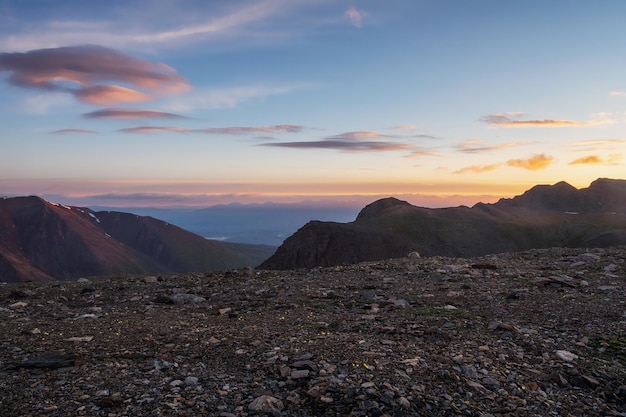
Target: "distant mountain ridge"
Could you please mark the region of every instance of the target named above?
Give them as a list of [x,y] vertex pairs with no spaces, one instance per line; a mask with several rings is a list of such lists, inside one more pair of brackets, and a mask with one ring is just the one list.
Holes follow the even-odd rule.
[[494,253],[560,246],[567,247],[581,247],[626,245],[626,180],[601,178],[591,183],[589,187],[579,190],[565,182],[549,185],[539,185],[512,199],[502,199],[492,204],[479,203],[471,208],[465,206],[435,209],[418,207],[394,198],[388,198],[376,201],[363,208],[353,223],[309,222],[283,243],[274,254],[260,265],[260,269],[291,269],[338,265],[406,256],[409,252],[416,251],[423,256],[448,256],[471,257]]
[[153,218],[111,211],[95,212],[87,208],[71,207],[49,202],[38,197],[0,198],[0,281],[34,281],[75,278],[85,276],[131,273],[184,272],[223,270],[255,265],[268,257],[276,249],[270,246],[226,243],[208,240],[175,226]]

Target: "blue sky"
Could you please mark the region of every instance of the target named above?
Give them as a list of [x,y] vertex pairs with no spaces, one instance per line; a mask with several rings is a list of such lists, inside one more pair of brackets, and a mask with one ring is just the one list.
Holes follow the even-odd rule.
[[0,0],[0,195],[36,194],[71,204],[166,205],[171,204],[208,205],[217,203],[318,200],[370,200],[390,194],[424,206],[467,204],[513,196],[538,183],[549,184],[563,180],[582,188],[598,177],[625,178],[626,57],[624,53],[626,1],[536,1],[392,0],[132,1],[108,1]]

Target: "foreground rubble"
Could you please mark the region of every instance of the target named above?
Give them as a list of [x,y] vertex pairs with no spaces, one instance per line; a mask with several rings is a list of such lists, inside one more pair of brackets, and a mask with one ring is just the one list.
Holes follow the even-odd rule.
[[166,276],[121,276],[58,282],[0,285],[0,415],[5,416],[374,416],[626,416],[626,247],[602,249],[550,249],[466,259],[414,257],[342,267],[296,271],[230,271],[220,274],[190,274]]

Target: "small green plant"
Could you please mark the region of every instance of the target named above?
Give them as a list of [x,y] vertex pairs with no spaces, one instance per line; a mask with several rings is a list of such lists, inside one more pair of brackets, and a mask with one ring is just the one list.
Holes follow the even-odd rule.
[[626,366],[626,336],[622,335],[614,336],[602,336],[591,339],[590,345],[603,357],[606,358],[617,359],[622,365]]

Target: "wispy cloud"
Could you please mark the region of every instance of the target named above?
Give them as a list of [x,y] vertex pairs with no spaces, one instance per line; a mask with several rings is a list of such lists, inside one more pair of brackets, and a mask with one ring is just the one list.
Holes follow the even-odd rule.
[[367,16],[367,12],[360,10],[353,6],[346,10],[345,14],[351,22],[353,26],[360,28],[362,27],[363,23],[363,19]]
[[130,109],[116,108],[109,108],[86,113],[85,112],[82,116],[89,119],[108,119],[106,118],[115,119],[187,119],[187,117],[176,114],[153,110]]
[[410,131],[417,130],[419,126],[408,124],[405,125],[400,125],[392,126],[385,129],[389,130],[393,130]]
[[501,164],[492,164],[488,165],[473,165],[465,167],[453,172],[455,174],[463,174],[471,172],[474,173],[480,173],[492,171],[498,168]]
[[30,26],[22,31],[15,31],[0,38],[0,50],[17,52],[43,48],[52,48],[68,45],[98,44],[118,48],[140,50],[175,47],[182,44],[215,42],[216,46],[225,39],[234,40],[246,40],[257,43],[264,39],[271,41],[294,38],[294,31],[290,17],[297,16],[293,11],[297,12],[306,7],[315,7],[321,0],[300,0],[296,2],[288,0],[261,0],[231,3],[201,1],[194,5],[195,13],[189,13],[175,2],[159,2],[151,5],[150,10],[136,8],[132,2],[128,2],[128,7],[117,7],[112,15],[103,16],[102,20],[79,21],[71,20],[65,21],[57,19],[39,22],[38,28],[34,29]]
[[484,140],[480,139],[473,139],[471,140],[467,140],[458,145],[457,148],[459,152],[468,153],[470,154],[486,152],[516,147],[522,146],[528,144],[528,142],[510,142],[490,145],[486,144]]
[[580,148],[575,151],[593,152],[599,149],[613,149],[617,148],[626,143],[626,139],[596,139],[592,140],[578,141],[567,144],[568,146],[578,148]]
[[611,93],[610,91],[610,96],[626,96],[626,92],[622,91],[612,91]]
[[[7,82],[15,86],[54,92],[64,92],[72,94],[79,100],[87,103],[99,105],[145,101],[159,95],[181,93],[191,88],[185,78],[177,74],[175,70],[164,64],[155,64],[111,49],[98,46],[72,46],[49,49],[43,49],[20,53],[0,53],[0,72],[9,72]],[[119,86],[116,82],[123,83],[131,87]]]
[[99,132],[97,132],[92,130],[84,129],[70,128],[66,128],[68,129],[62,129],[51,132],[49,133],[54,134],[94,134]]
[[581,122],[577,121],[554,119],[521,120],[517,117],[509,113],[505,114],[494,114],[483,116],[481,121],[491,126],[510,128],[539,127],[586,127],[611,124],[613,124],[617,121],[607,118],[593,119]]
[[554,157],[548,155],[542,154],[538,154],[540,155],[535,155],[527,159],[511,159],[507,161],[507,165],[509,166],[521,168],[529,170],[538,170],[547,168],[554,160]]
[[212,127],[199,129],[194,129],[177,126],[142,126],[120,129],[119,131],[124,133],[143,134],[147,134],[163,132],[188,133],[222,134],[233,135],[264,133],[295,133],[300,132],[303,128],[302,126],[289,124],[266,126],[242,126],[216,128]]
[[245,85],[243,86],[231,87],[211,89],[206,91],[196,91],[182,95],[165,103],[163,107],[171,111],[182,112],[198,109],[212,109],[233,108],[243,103],[254,100],[261,100],[271,96],[282,95],[301,90],[308,87],[300,85]]

